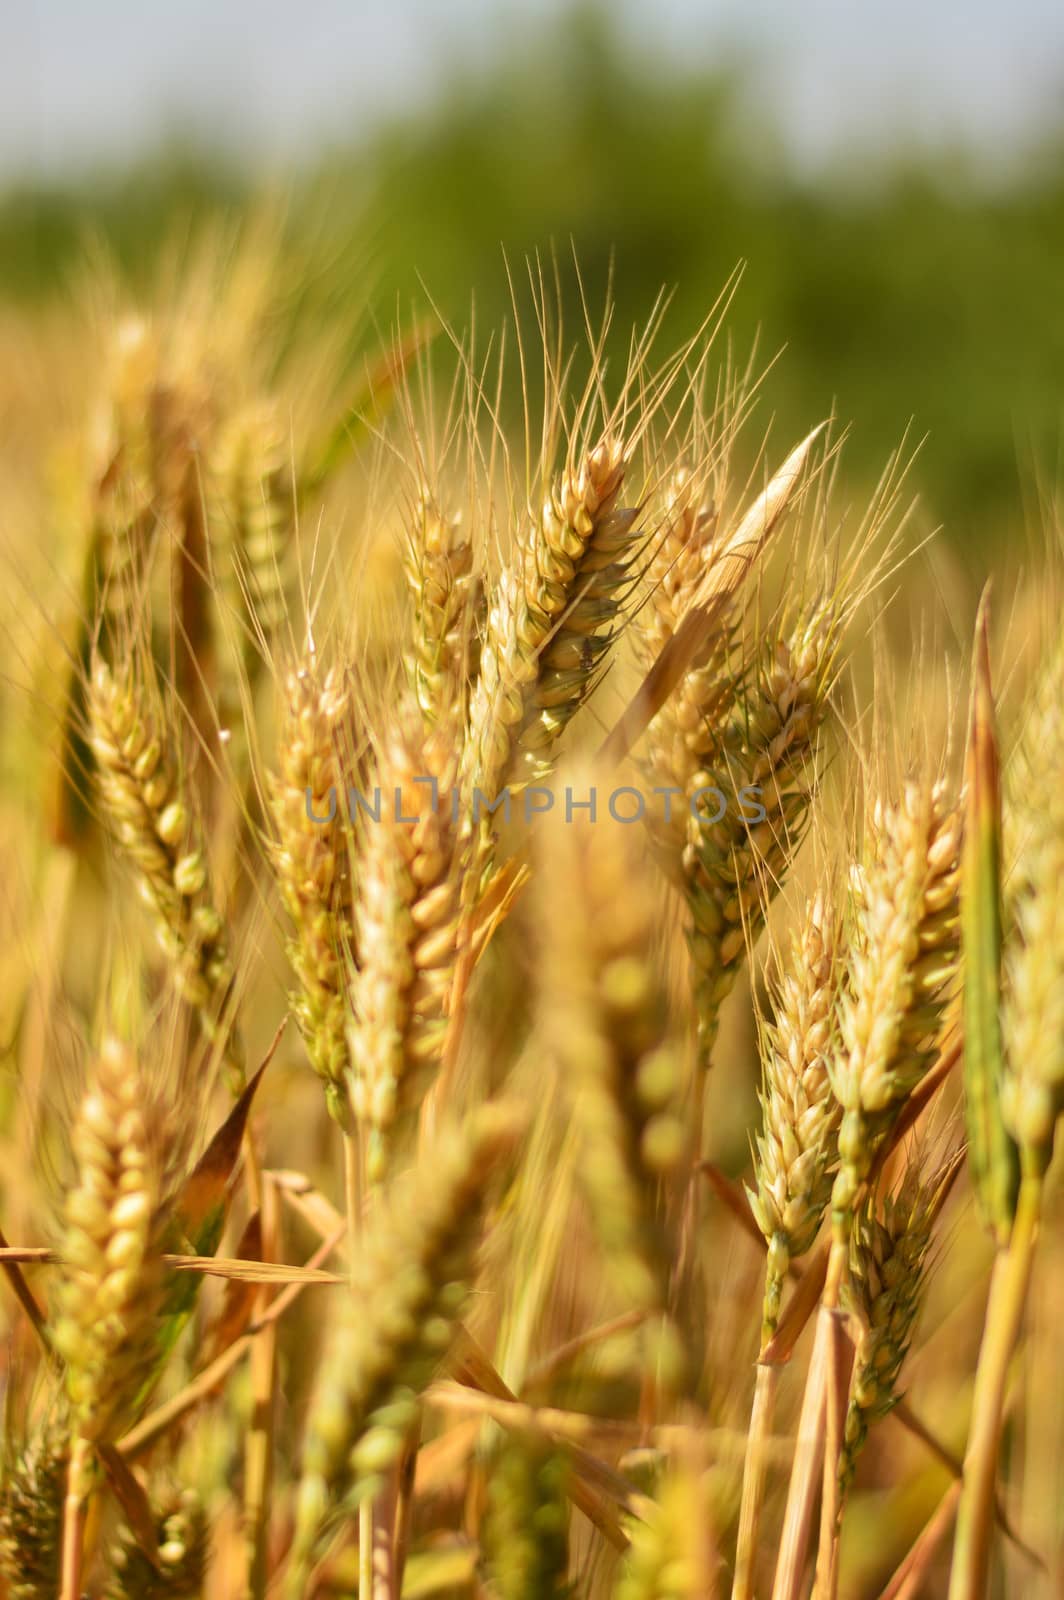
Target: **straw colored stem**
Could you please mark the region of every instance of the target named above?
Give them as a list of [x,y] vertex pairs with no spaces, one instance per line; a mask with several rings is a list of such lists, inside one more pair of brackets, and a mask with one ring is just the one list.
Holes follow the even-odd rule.
[[815,1590],[816,1600],[835,1600],[838,1580],[838,1540],[842,1506],[839,1465],[843,1443],[853,1352],[841,1313],[833,1308],[823,1314],[830,1325],[826,1381],[824,1467],[820,1531]]
[[84,1539],[87,1504],[85,1481],[89,1466],[91,1448],[87,1440],[78,1437],[72,1443],[68,1474],[68,1482],[63,1519],[60,1600],[81,1600]]
[[738,1539],[731,1600],[752,1600],[758,1542],[758,1532],[764,1492],[767,1463],[766,1444],[771,1434],[780,1372],[780,1367],[758,1363],[754,1396],[748,1433],[744,1463]]
[[1007,1249],[998,1255],[993,1271],[987,1313],[976,1376],[970,1429],[950,1580],[949,1600],[981,1600],[987,1589],[992,1531],[995,1520],[995,1486],[1008,1371],[1021,1322],[1031,1271],[1041,1205],[1041,1177],[1027,1175],[1021,1185],[1012,1233]]
[[805,1388],[778,1556],[772,1600],[798,1600],[805,1564],[812,1516],[819,1484],[819,1469],[822,1459],[825,1420],[824,1409],[826,1366],[828,1355],[825,1318],[819,1318],[817,1323],[808,1377]]
[[[245,1459],[246,1490],[245,1494],[248,1562],[248,1590],[252,1600],[264,1600],[268,1582],[269,1509],[272,1483],[275,1407],[277,1325],[274,1320],[251,1348],[251,1377],[253,1420],[248,1434]],[[271,1184],[262,1194],[262,1226],[263,1260],[279,1259],[277,1233],[279,1222],[279,1204],[275,1187]],[[263,1285],[256,1296],[255,1309],[256,1319],[265,1309],[269,1286]]]

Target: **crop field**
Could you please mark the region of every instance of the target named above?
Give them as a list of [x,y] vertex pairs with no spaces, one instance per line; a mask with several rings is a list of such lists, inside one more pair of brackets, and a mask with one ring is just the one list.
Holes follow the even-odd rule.
[[1064,1201],[1053,1147],[1064,1110],[1064,576],[1058,526],[1045,509],[1025,553],[960,554],[917,507],[921,454],[905,432],[878,477],[848,469],[847,419],[774,405],[787,365],[747,353],[729,330],[748,289],[737,277],[709,288],[696,332],[672,333],[667,299],[629,329],[608,289],[564,255],[509,262],[509,315],[454,327],[430,298],[386,327],[294,246],[283,215],[266,210],[188,232],[136,283],[91,249],[60,293],[0,310],[0,1311],[4,1413],[0,1506],[0,1596],[357,1600],[1052,1599],[1064,1592]]

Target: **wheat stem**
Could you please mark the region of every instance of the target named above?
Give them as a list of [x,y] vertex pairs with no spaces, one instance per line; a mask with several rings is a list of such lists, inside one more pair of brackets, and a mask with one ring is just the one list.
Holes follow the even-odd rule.
[[948,1594],[950,1600],[982,1600],[987,1588],[992,1530],[995,1519],[995,1486],[1008,1370],[1019,1331],[1032,1266],[1041,1206],[1042,1178],[1030,1174],[1022,1180],[1009,1246],[995,1260],[983,1337],[976,1374],[973,1405]]
[[756,1370],[755,1390],[747,1438],[744,1462],[738,1538],[731,1600],[752,1600],[760,1516],[763,1500],[767,1462],[766,1446],[771,1435],[780,1371],[779,1366],[759,1363]]

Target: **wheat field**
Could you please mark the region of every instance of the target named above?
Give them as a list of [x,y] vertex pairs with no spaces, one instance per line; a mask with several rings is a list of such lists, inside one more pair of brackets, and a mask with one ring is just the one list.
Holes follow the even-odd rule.
[[183,1596],[647,1600],[1054,1596],[1064,1592],[1064,1412],[1058,1372],[1064,1232],[1054,1135],[1064,1109],[1064,682],[1057,534],[1040,528],[1027,575],[1002,570],[975,613],[913,508],[921,468],[905,439],[871,488],[847,479],[845,429],[814,414],[800,440],[771,427],[773,372],[728,344],[729,282],[696,337],[672,349],[664,301],[618,365],[606,359],[609,310],[562,329],[550,269],[515,270],[512,325],[468,333],[416,312],[387,334],[340,325],[273,221],[187,241],[139,297],[98,260],[50,310],[4,319],[1,415],[0,962],[4,1440],[0,1498],[0,1592],[17,1600]]

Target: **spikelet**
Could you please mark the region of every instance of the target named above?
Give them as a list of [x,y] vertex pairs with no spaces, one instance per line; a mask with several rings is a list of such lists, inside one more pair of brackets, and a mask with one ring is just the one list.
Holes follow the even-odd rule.
[[614,1600],[710,1600],[716,1593],[714,1557],[709,1534],[710,1510],[704,1477],[691,1470],[676,1468],[664,1478],[653,1501],[639,1501],[640,1521],[633,1520],[629,1529],[631,1544],[613,1591]]
[[921,1184],[916,1165],[909,1168],[898,1194],[886,1200],[881,1221],[870,1204],[859,1216],[851,1241],[848,1304],[862,1326],[857,1342],[839,1471],[843,1497],[851,1484],[857,1458],[870,1427],[887,1415],[899,1399],[898,1378],[910,1345],[924,1289],[924,1269],[941,1190],[941,1173]]
[[112,669],[97,655],[92,664],[88,693],[91,744],[97,762],[99,790],[107,822],[139,878],[142,894],[156,915],[160,945],[167,956],[178,993],[198,1012],[208,1037],[214,1037],[233,976],[222,921],[212,901],[205,850],[177,775],[177,764],[157,693],[132,660]]
[[294,493],[287,437],[277,405],[261,398],[240,408],[219,427],[208,466],[207,505],[208,528],[219,586],[236,616],[249,615],[267,639],[275,634],[287,617],[287,576],[294,524]]
[[379,809],[379,820],[367,815],[357,868],[359,969],[354,980],[354,1023],[351,1035],[352,1101],[356,1117],[368,1131],[370,1174],[375,1180],[382,1175],[397,1123],[416,1108],[440,1058],[456,954],[462,880],[454,799],[459,752],[450,719],[427,729],[408,705],[400,710],[397,726],[388,737],[375,773],[370,803]]
[[460,519],[445,517],[426,487],[419,494],[406,561],[406,574],[413,601],[413,638],[407,654],[407,667],[417,702],[427,724],[453,719],[455,705],[464,709],[470,686],[479,671],[478,606],[481,590],[473,565],[473,545],[462,537]]
[[1055,1127],[1064,1109],[1064,748],[1064,650],[1058,648],[1036,695],[1010,781],[1015,840],[1015,865],[1009,881],[1010,941],[1006,947],[1007,995],[1003,1022],[1007,1063],[1002,1090],[1002,1115],[1021,1150],[1024,1166],[1043,1173],[1052,1157]]
[[158,1545],[158,1568],[154,1567],[140,1547],[131,1529],[122,1527],[112,1555],[113,1575],[107,1591],[107,1600],[196,1600],[203,1593],[209,1553],[209,1529],[203,1507],[195,1491],[172,1488],[152,1500]]
[[763,1029],[762,1048],[764,1075],[760,1097],[763,1122],[755,1148],[755,1189],[747,1191],[754,1216],[768,1246],[762,1342],[776,1329],[782,1290],[792,1260],[806,1253],[814,1243],[831,1195],[841,1111],[832,1091],[829,1068],[837,977],[838,927],[822,894],[809,901],[802,930],[792,937],[789,966],[778,982],[774,1022]]
[[278,745],[278,769],[268,784],[275,833],[268,850],[291,927],[287,951],[298,985],[291,1002],[312,1067],[322,1080],[329,1112],[343,1127],[350,1121],[347,1094],[347,950],[352,938],[350,876],[344,820],[346,801],[344,781],[343,740],[349,714],[349,693],[340,673],[334,668],[321,672],[313,655],[303,666],[289,673]]
[[672,1251],[661,1220],[661,1187],[678,1176],[691,1152],[688,1074],[681,1053],[669,1037],[666,996],[653,962],[654,898],[640,850],[642,831],[601,819],[583,819],[552,828],[541,867],[543,924],[550,932],[542,944],[543,1028],[570,1093],[583,1147],[579,1170],[611,1277],[624,1302],[652,1314],[646,1328],[650,1365],[676,1363],[675,1335],[664,1319]]
[[478,787],[492,800],[504,784],[529,783],[546,773],[554,743],[590,691],[614,637],[621,592],[628,579],[627,560],[633,546],[636,511],[618,507],[627,459],[623,443],[610,435],[565,471],[534,520],[512,566],[503,573],[490,611],[476,689],[472,701],[463,790]]
[[68,1198],[53,1316],[53,1343],[66,1364],[66,1385],[75,1437],[92,1444],[111,1442],[134,1413],[155,1362],[164,1288],[161,1255],[169,1214],[169,1197],[161,1192],[166,1177],[158,1157],[159,1121],[135,1053],[115,1039],[107,1039],[98,1055],[70,1137],[78,1173]]
[[942,1020],[957,967],[959,947],[959,866],[962,826],[960,809],[948,803],[945,783],[908,780],[896,805],[878,800],[873,809],[867,865],[855,877],[855,926],[849,954],[847,983],[839,1006],[839,1045],[832,1064],[832,1084],[843,1111],[839,1135],[840,1168],[834,1184],[832,1204],[837,1223],[845,1232],[859,1186],[869,1171],[877,1146],[891,1126],[901,1106],[933,1061]]
[[527,1436],[507,1436],[491,1465],[487,1508],[482,1537],[491,1592],[500,1600],[562,1600],[572,1592],[566,1581],[568,1565],[568,1503],[565,1489],[571,1468],[565,1455],[550,1443]]
[[354,1264],[351,1293],[341,1309],[323,1363],[308,1417],[288,1592],[301,1597],[307,1569],[326,1522],[348,1499],[372,1497],[400,1454],[405,1436],[418,1413],[418,1398],[443,1361],[464,1306],[474,1271],[488,1182],[501,1161],[513,1150],[520,1124],[507,1108],[485,1106],[468,1118],[462,1130],[449,1129],[425,1160],[398,1181],[372,1220]]
[[12,1600],[53,1600],[59,1588],[61,1526],[69,1456],[66,1436],[51,1426],[5,1462],[0,1490],[0,1574],[4,1582],[4,1592]]
[[687,837],[682,857],[683,882],[691,917],[690,945],[701,1057],[708,1061],[719,1023],[719,1013],[802,838],[809,815],[818,732],[828,711],[840,618],[833,598],[816,601],[786,630],[769,639],[736,696],[721,735],[713,766],[693,775],[685,792]]

